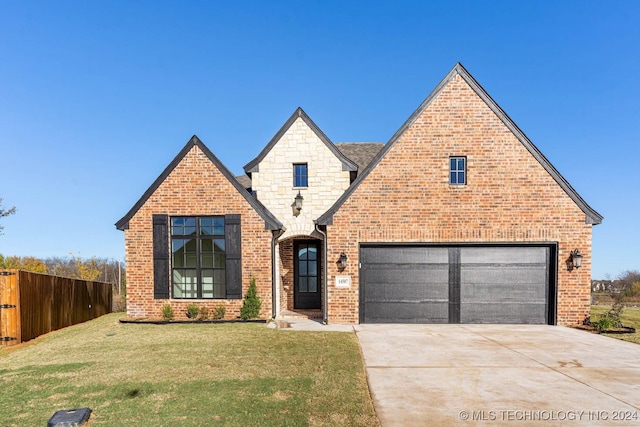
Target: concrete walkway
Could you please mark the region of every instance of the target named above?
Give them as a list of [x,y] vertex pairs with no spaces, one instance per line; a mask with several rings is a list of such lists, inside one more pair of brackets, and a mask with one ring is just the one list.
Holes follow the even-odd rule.
[[268,323],[267,327],[272,328],[276,328],[284,330],[291,330],[329,332],[354,332],[355,326],[351,325],[337,324],[332,324],[324,325],[320,319],[292,318],[279,318],[274,321]]
[[376,412],[383,426],[486,426],[501,425],[521,427],[530,426],[640,426],[640,345],[625,342],[566,327],[517,325],[357,325],[355,329],[362,348],[370,388]]

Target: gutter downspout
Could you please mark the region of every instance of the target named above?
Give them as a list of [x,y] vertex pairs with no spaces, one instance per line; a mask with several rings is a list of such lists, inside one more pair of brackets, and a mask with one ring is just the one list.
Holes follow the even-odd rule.
[[320,229],[318,224],[314,220],[315,230],[323,236],[323,254],[324,252],[323,261],[323,312],[323,324],[328,324],[328,290],[327,286],[328,280],[328,259],[327,238],[327,234]]
[[274,230],[273,233],[271,245],[272,253],[272,321],[276,318],[277,314],[276,309],[276,300],[277,302],[276,293],[277,288],[276,257],[276,250],[277,240],[284,234],[285,230],[284,228],[279,230]]

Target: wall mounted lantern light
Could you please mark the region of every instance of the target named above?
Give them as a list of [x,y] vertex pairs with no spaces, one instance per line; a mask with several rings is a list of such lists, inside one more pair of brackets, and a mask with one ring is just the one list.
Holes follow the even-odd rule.
[[300,213],[302,209],[302,206],[304,198],[303,197],[299,191],[295,198],[293,203],[292,205],[293,211],[293,215],[297,217]]
[[346,268],[347,264],[347,256],[343,251],[340,255],[338,262],[338,265],[341,270],[343,270]]
[[581,267],[582,261],[583,256],[582,255],[578,249],[575,249],[575,250],[571,252],[571,259],[573,267],[573,268],[577,269]]

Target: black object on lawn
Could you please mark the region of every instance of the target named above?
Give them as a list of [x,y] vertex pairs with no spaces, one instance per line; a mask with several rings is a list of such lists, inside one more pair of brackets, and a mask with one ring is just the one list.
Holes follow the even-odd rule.
[[92,411],[89,407],[74,409],[57,411],[48,421],[47,427],[75,427],[84,425],[89,418]]

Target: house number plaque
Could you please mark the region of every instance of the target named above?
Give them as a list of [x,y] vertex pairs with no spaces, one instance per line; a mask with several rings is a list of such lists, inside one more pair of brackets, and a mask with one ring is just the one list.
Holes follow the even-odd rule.
[[351,285],[351,280],[350,276],[336,276],[336,280],[335,285],[336,288],[349,288]]

